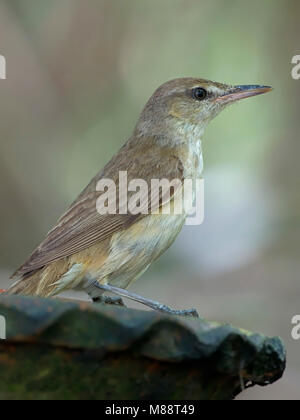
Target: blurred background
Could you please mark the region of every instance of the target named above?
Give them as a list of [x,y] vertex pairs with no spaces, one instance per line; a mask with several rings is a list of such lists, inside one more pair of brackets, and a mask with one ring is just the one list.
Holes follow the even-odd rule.
[[240,399],[300,399],[300,343],[291,339],[291,318],[300,312],[300,254],[299,130],[300,82],[291,78],[291,58],[299,53],[300,28],[299,24],[300,4],[299,0],[253,0],[249,2],[234,0],[129,0],[0,0],[0,51],[7,59],[7,81],[0,80],[0,198],[0,288],[10,285],[9,274],[23,262],[81,190],[131,134],[141,109],[154,90],[165,81],[176,77],[195,76],[233,84],[267,84],[276,88],[271,94],[245,101],[228,109],[209,126],[204,139],[206,198],[206,218],[203,226],[186,226],[176,243],[131,289],[136,292],[179,308],[196,307],[202,316],[284,339],[288,352],[288,367],[285,377],[275,385],[246,391]]

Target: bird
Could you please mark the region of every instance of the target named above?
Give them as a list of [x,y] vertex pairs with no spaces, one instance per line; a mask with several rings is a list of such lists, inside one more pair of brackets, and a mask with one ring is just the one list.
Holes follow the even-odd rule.
[[[174,79],[161,85],[148,100],[129,139],[88,185],[62,216],[54,227],[23,265],[12,276],[16,281],[6,293],[10,295],[26,295],[50,298],[69,290],[83,290],[94,302],[107,304],[124,305],[122,298],[132,299],[158,311],[181,316],[199,316],[195,309],[176,310],[154,300],[140,296],[128,290],[129,286],[141,276],[173,243],[184,225],[187,215],[185,210],[178,214],[174,211],[177,202],[182,200],[183,182],[188,179],[201,179],[203,170],[202,138],[205,128],[218,114],[230,105],[242,99],[266,93],[272,90],[271,86],[257,85],[230,85],[199,78],[188,77]],[[111,214],[100,213],[97,209],[97,204],[105,191],[99,191],[98,184],[103,180],[111,180],[116,187],[116,191],[120,192],[121,174],[126,174],[128,182],[137,179],[145,180],[149,188],[143,210],[149,205],[148,199],[156,195],[155,211],[147,212],[142,210],[134,214],[128,211],[121,211],[121,195],[117,201],[117,210]],[[169,195],[163,195],[160,190],[154,194],[151,183],[153,179],[180,180],[171,189]],[[173,209],[171,213],[163,214],[166,206]],[[130,198],[134,192],[128,192]]]

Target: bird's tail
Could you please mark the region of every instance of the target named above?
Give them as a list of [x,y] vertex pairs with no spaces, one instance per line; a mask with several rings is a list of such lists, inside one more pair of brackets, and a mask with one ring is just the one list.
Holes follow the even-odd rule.
[[7,290],[5,294],[10,295],[29,295],[33,296],[36,295],[40,295],[38,292],[40,284],[42,274],[42,270],[39,270],[31,275],[20,279],[16,282]]
[[36,271],[22,276],[17,282],[12,285],[10,289],[8,289],[7,294],[12,295],[18,294],[19,295],[25,295],[45,297],[53,296],[57,288],[57,283],[64,275],[68,270],[68,260],[61,260],[55,262]]

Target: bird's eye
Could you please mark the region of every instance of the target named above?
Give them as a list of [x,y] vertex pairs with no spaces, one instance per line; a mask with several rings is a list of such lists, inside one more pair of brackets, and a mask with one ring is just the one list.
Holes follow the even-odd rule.
[[198,100],[199,101],[206,99],[206,98],[208,94],[207,92],[204,88],[198,87],[194,89],[193,90],[193,95],[194,99]]

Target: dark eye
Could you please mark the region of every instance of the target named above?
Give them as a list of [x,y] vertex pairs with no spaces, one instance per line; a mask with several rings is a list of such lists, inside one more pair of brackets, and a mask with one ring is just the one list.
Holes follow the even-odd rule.
[[199,101],[204,100],[207,96],[208,94],[206,90],[200,87],[196,87],[198,88],[193,89],[193,95],[194,99],[198,100]]

